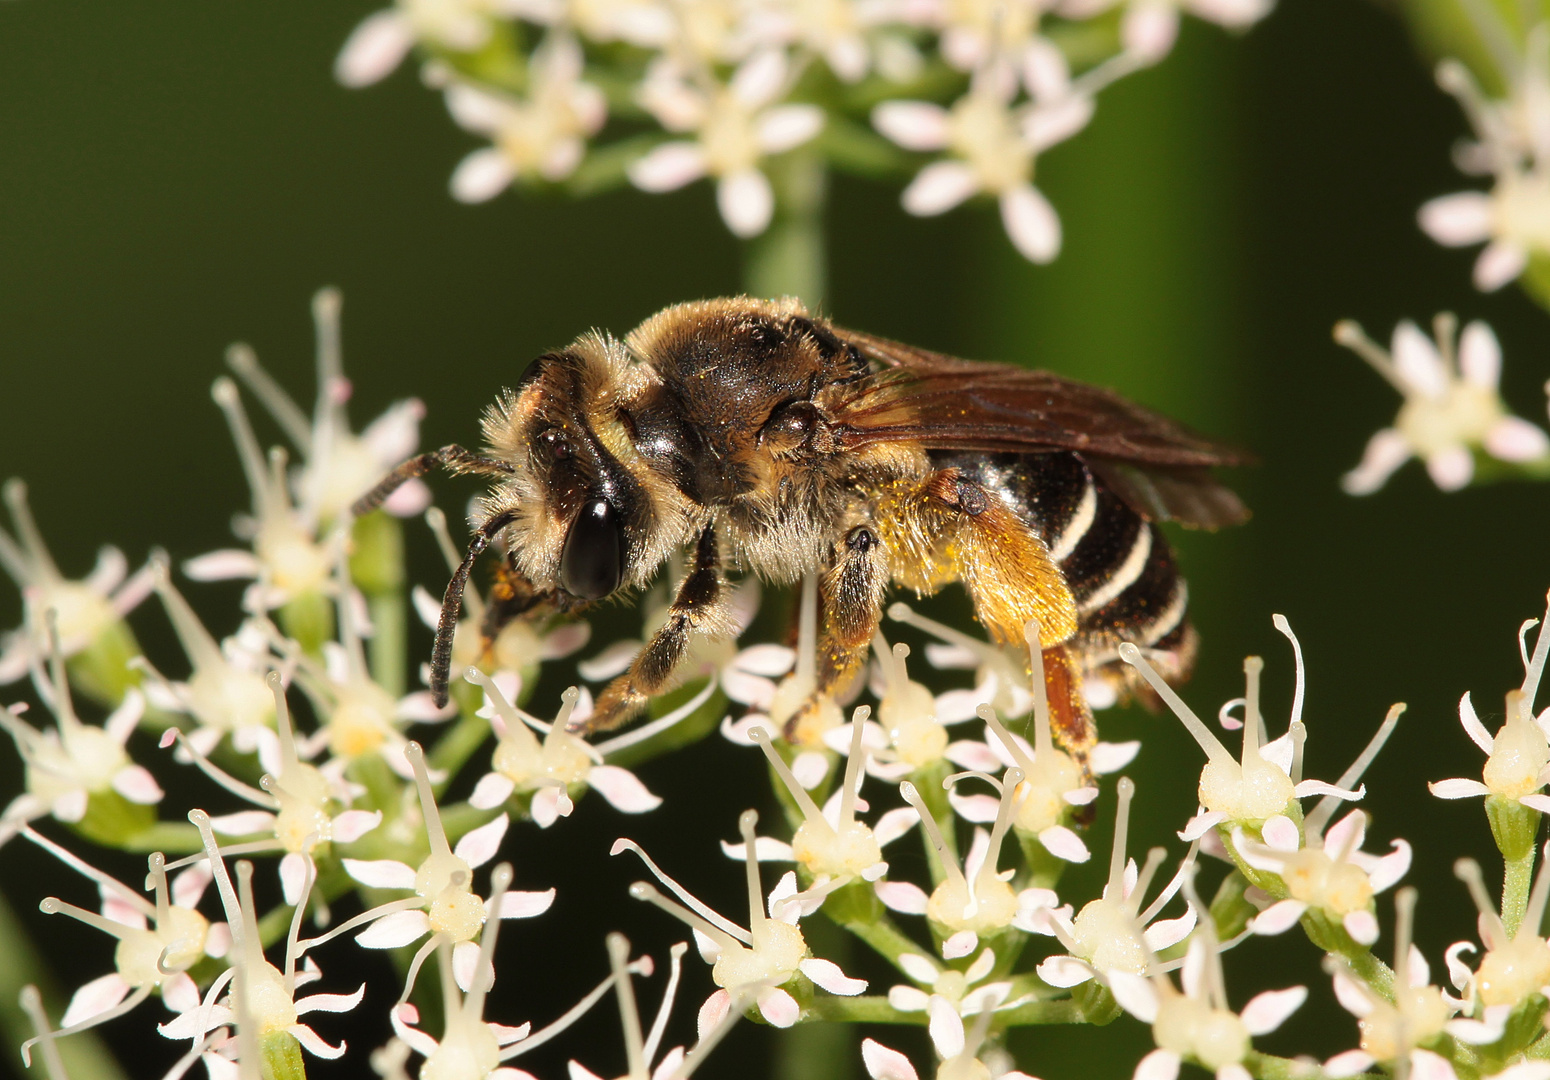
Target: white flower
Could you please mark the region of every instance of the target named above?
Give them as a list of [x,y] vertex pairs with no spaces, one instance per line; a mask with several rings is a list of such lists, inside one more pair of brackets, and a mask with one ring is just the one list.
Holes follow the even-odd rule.
[[1192,848],[1172,880],[1143,911],[1142,905],[1152,880],[1166,855],[1162,848],[1152,848],[1139,874],[1133,860],[1127,859],[1126,846],[1135,784],[1123,776],[1117,783],[1118,805],[1108,880],[1100,897],[1086,904],[1072,921],[1068,908],[1050,912],[1043,927],[1023,927],[1057,935],[1070,955],[1049,957],[1038,965],[1038,976],[1050,985],[1069,988],[1114,969],[1142,976],[1150,970],[1152,956],[1180,942],[1195,928],[1196,912],[1189,906],[1180,918],[1153,921],[1175,895],[1193,864],[1196,848]]
[[[937,1080],[973,1080],[994,1076],[1003,1080],[1035,1080],[1030,1075],[1014,1070],[998,1071],[994,1074],[977,1056],[985,1040],[994,1011],[989,1008],[980,1011],[974,1026],[966,1031],[960,1010],[943,995],[932,994],[926,1007],[929,1015],[928,1031],[940,1064],[935,1074]],[[870,1039],[862,1042],[862,1057],[869,1076],[876,1080],[919,1080],[919,1075],[904,1055]]]
[[1464,993],[1470,1006],[1481,1005],[1487,1012],[1501,1005],[1513,1010],[1534,994],[1550,994],[1550,943],[1539,933],[1550,894],[1550,873],[1544,863],[1537,874],[1526,906],[1515,933],[1509,933],[1497,908],[1487,893],[1478,864],[1467,858],[1455,863],[1455,873],[1466,885],[1478,911],[1478,929],[1485,952],[1473,973],[1462,962],[1462,953],[1475,951],[1467,943],[1459,943],[1449,948],[1447,958],[1454,986]]
[[93,798],[121,797],[131,803],[149,806],[162,800],[163,792],[151,774],[129,758],[124,746],[144,713],[144,698],[136,688],[126,691],[122,704],[99,727],[83,723],[75,714],[63,660],[57,653],[50,657],[51,686],[38,680],[37,689],[53,713],[57,724],[40,732],[20,718],[25,706],[0,709],[0,725],[12,736],[25,767],[25,791],[14,798],[0,817],[0,842],[10,838],[21,825],[48,814],[68,825],[82,821]]
[[[580,694],[574,686],[563,693],[560,712],[548,726],[514,707],[495,680],[470,667],[465,677],[484,688],[488,705],[478,713],[489,717],[499,739],[492,757],[492,771],[482,776],[468,802],[478,809],[493,809],[517,794],[531,794],[529,813],[543,829],[572,812],[571,786],[594,789],[619,811],[638,814],[653,810],[662,803],[631,771],[606,762],[607,755],[660,733],[697,712],[715,692],[715,684],[707,684],[696,697],[665,716],[594,746],[568,730],[569,723],[585,718],[578,706]],[[544,734],[541,742],[530,728],[536,728]]]
[[1121,37],[1127,54],[1144,63],[1156,63],[1169,54],[1177,37],[1181,13],[1187,13],[1233,30],[1244,30],[1266,16],[1274,5],[1274,0],[1128,0],[1121,26]]
[[66,914],[112,935],[119,942],[114,953],[115,971],[87,982],[76,990],[61,1020],[64,1035],[93,1027],[131,1011],[153,991],[159,991],[167,1008],[179,1013],[198,1004],[200,991],[186,970],[207,956],[224,957],[231,938],[225,924],[211,924],[196,908],[212,876],[207,865],[189,867],[169,885],[164,857],[158,852],[149,857],[149,879],[154,885],[154,902],[26,826],[21,834],[94,882],[103,896],[100,915],[48,896],[40,906],[46,914]]
[[700,1008],[701,1034],[718,1025],[735,1004],[751,997],[765,1020],[777,1027],[791,1027],[800,1017],[800,1006],[783,987],[800,973],[816,985],[834,994],[853,996],[866,990],[866,981],[847,977],[835,963],[810,956],[804,936],[796,923],[801,911],[797,905],[779,903],[795,892],[794,874],[788,874],[769,898],[768,913],[759,881],[755,827],[758,816],[752,809],[740,815],[739,826],[745,847],[750,924],[746,930],[717,914],[664,874],[635,842],[623,838],[614,843],[611,854],[629,850],[637,854],[656,877],[684,903],[673,903],[647,882],[635,882],[629,894],[657,906],[693,928],[702,958],[712,965],[712,978],[719,988]]
[[695,141],[668,141],[631,164],[628,177],[637,187],[650,192],[670,191],[706,176],[716,177],[718,206],[729,229],[742,238],[763,233],[775,210],[773,190],[759,166],[764,157],[788,151],[811,140],[823,127],[824,117],[818,106],[797,104],[773,105],[789,88],[788,60],[784,49],[765,49],[740,65],[726,85],[701,86],[691,82],[673,65],[658,65],[648,75],[641,92],[642,104],[670,131],[695,132]]
[[921,217],[940,214],[981,192],[997,197],[1007,234],[1022,255],[1037,264],[1053,261],[1061,246],[1060,222],[1051,204],[1031,183],[1036,155],[1080,130],[1092,113],[1091,99],[1074,95],[1047,104],[1031,103],[1014,108],[1006,82],[982,78],[949,110],[924,101],[890,101],[877,106],[872,119],[878,130],[905,149],[920,151],[948,150],[953,157],[927,165],[904,191],[902,201],[906,211]]
[[528,72],[528,93],[521,99],[455,81],[446,91],[447,108],[461,127],[489,137],[494,145],[470,153],[459,165],[451,180],[452,194],[462,202],[482,202],[494,197],[517,179],[533,176],[555,183],[573,173],[585,154],[586,139],[598,132],[606,118],[606,101],[600,89],[582,80],[584,58],[579,43],[567,35],[552,31],[532,56]]
[[400,948],[431,935],[416,955],[400,1003],[408,999],[414,972],[438,944],[453,945],[452,961],[460,988],[469,989],[480,949],[476,939],[489,918],[528,918],[542,914],[552,905],[556,891],[534,892],[505,891],[499,908],[472,892],[472,871],[493,858],[510,822],[505,813],[463,835],[454,850],[447,841],[421,747],[410,742],[405,753],[413,769],[430,854],[417,867],[395,860],[342,860],[345,871],[356,881],[370,888],[413,891],[414,896],[381,904],[330,929],[327,933],[301,944],[306,951],[365,924],[371,924],[355,938],[358,944],[371,949]]
[[[68,660],[114,631],[129,638],[129,631],[122,619],[150,593],[152,580],[149,566],[126,578],[128,561],[120,550],[109,545],[100,549],[94,571],[79,582],[64,578],[47,549],[28,506],[26,484],[13,478],[4,483],[3,492],[16,534],[15,539],[0,528],[0,567],[22,590],[24,626],[0,638],[0,686],[18,680],[48,652],[46,614],[53,611],[61,654]],[[138,650],[130,636],[125,659]]]
[[[1363,1073],[1379,1062],[1397,1069],[1408,1063],[1411,1075],[1456,1080],[1451,1064],[1423,1046],[1446,1034],[1469,1045],[1492,1044],[1502,1037],[1510,1006],[1492,1006],[1481,1020],[1454,1017],[1463,1004],[1430,983],[1429,964],[1411,941],[1416,890],[1407,887],[1396,894],[1395,962],[1393,988],[1380,993],[1339,958],[1329,957],[1325,966],[1331,971],[1337,1001],[1359,1019],[1360,1048],[1335,1055],[1324,1066],[1325,1075],[1340,1078]],[[1544,1075],[1550,1075],[1550,1062],[1545,1065]]]
[[[1251,1050],[1251,1036],[1272,1033],[1307,997],[1305,986],[1264,992],[1251,999],[1240,1013],[1233,1012],[1228,1005],[1213,921],[1208,913],[1200,919],[1200,930],[1192,937],[1182,970],[1183,994],[1175,986],[1168,975],[1159,973],[1149,978],[1118,970],[1109,971],[1109,985],[1121,1008],[1150,1026],[1158,1048],[1145,1056],[1134,1071],[1135,1080],[1172,1080],[1183,1061],[1189,1060],[1216,1074],[1217,1080],[1247,1080],[1249,1073],[1242,1063]],[[1185,892],[1196,911],[1204,911],[1186,877]]]
[[527,15],[532,5],[511,0],[398,0],[394,6],[370,14],[351,34],[335,62],[335,76],[345,86],[360,87],[375,83],[390,74],[417,42],[457,52],[475,52],[490,40],[497,17]]
[[1514,463],[1535,460],[1550,454],[1550,438],[1542,429],[1508,413],[1498,391],[1501,363],[1501,348],[1489,326],[1478,320],[1468,324],[1454,346],[1455,320],[1444,314],[1435,321],[1435,341],[1427,338],[1413,322],[1404,319],[1395,327],[1390,352],[1379,348],[1353,321],[1340,322],[1335,329],[1336,341],[1358,353],[1400,392],[1404,400],[1393,426],[1373,434],[1360,464],[1342,479],[1344,490],[1353,495],[1369,494],[1381,488],[1391,474],[1413,456],[1423,460],[1433,481],[1446,492],[1467,486],[1474,474],[1473,451],[1478,448],[1501,460]]

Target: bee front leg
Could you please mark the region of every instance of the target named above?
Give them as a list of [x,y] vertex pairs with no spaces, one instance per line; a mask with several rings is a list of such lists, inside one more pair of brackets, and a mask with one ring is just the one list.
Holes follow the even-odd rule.
[[587,734],[619,727],[641,711],[649,698],[668,688],[692,641],[694,634],[726,635],[732,632],[728,589],[722,573],[714,524],[706,526],[697,541],[693,564],[682,581],[664,623],[635,658],[627,672],[614,680],[600,695],[592,715],[574,726],[574,730]]
[[821,630],[817,648],[818,656],[816,685],[812,697],[786,722],[784,736],[793,743],[812,741],[822,733],[805,731],[803,722],[810,719],[821,701],[845,689],[864,663],[881,619],[882,601],[889,579],[888,560],[877,531],[868,521],[849,527],[821,578],[819,592]]

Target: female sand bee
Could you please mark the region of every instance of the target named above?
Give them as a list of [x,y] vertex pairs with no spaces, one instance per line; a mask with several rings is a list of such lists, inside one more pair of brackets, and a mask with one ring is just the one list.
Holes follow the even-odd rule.
[[445,703],[452,639],[471,565],[492,542],[500,540],[506,559],[486,633],[518,615],[575,610],[648,582],[675,550],[692,549],[666,620],[624,673],[601,694],[586,730],[615,728],[668,687],[694,636],[729,634],[729,567],[781,584],[817,574],[820,617],[816,700],[846,686],[867,658],[890,582],[926,593],[960,580],[993,640],[1020,643],[1029,620],[1037,620],[1056,733],[1071,750],[1082,753],[1095,738],[1082,678],[1123,679],[1116,649],[1126,639],[1157,652],[1171,678],[1188,674],[1196,639],[1185,617],[1186,590],[1158,521],[1213,527],[1244,521],[1245,507],[1209,470],[1244,458],[1108,391],[1040,371],[965,361],[834,326],[791,299],[767,301],[738,297],[677,305],[651,317],[622,341],[596,331],[537,359],[483,417],[484,454],[451,445],[405,462],[356,504],[356,514],[369,512],[400,484],[441,464],[455,473],[493,476],[495,485],[477,504],[472,541],[445,594],[431,667],[431,691]]

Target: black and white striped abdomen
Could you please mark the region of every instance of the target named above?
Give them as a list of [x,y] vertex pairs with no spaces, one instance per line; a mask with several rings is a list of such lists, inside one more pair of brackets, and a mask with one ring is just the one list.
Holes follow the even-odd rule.
[[1043,539],[1077,602],[1079,630],[1071,645],[1089,671],[1118,661],[1118,645],[1129,640],[1143,647],[1176,651],[1184,675],[1193,654],[1193,635],[1186,618],[1187,586],[1177,571],[1172,551],[1158,525],[1147,521],[1097,479],[1078,455],[1067,451],[1025,455],[953,453],[933,456],[938,467],[956,467],[963,478],[973,480],[1001,499]]

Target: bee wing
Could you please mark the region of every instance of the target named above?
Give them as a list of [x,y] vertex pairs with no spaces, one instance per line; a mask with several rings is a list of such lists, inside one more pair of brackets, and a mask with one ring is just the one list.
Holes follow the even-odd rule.
[[854,450],[881,443],[912,442],[929,449],[1024,453],[1054,450],[1078,451],[1105,484],[1148,520],[1177,520],[1188,525],[1216,527],[1245,521],[1249,513],[1234,494],[1211,475],[1211,467],[1249,463],[1250,455],[1202,438],[1169,419],[1106,390],[1043,371],[962,360],[869,335],[837,330],[838,335],[883,369],[837,387],[836,396],[826,402],[843,446]]

